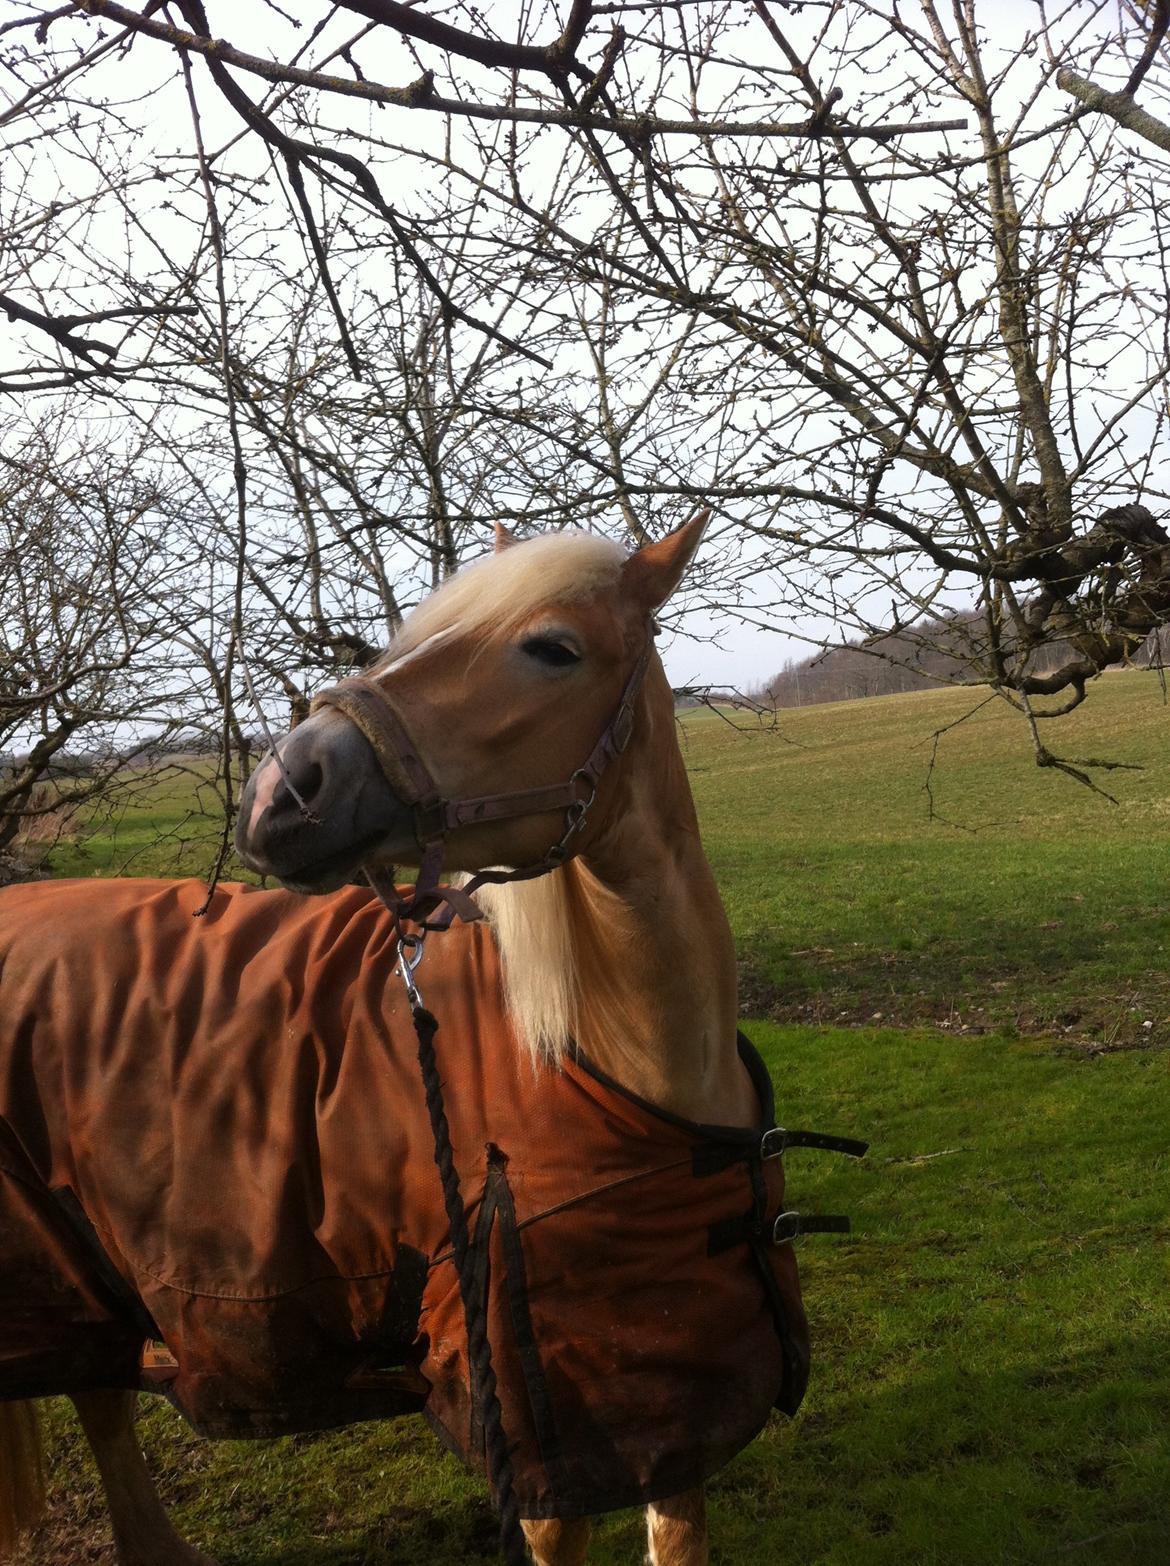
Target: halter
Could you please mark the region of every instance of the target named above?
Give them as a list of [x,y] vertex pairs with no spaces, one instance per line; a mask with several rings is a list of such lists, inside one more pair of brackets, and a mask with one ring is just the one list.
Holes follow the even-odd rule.
[[[347,678],[314,697],[311,714],[327,707],[337,708],[361,731],[375,752],[380,768],[397,796],[412,808],[415,838],[422,854],[414,891],[405,897],[395,886],[392,867],[364,867],[367,879],[394,916],[401,935],[402,921],[409,918],[425,930],[446,928],[456,915],[468,923],[484,915],[471,896],[483,885],[533,879],[560,867],[575,851],[574,840],[583,829],[606,767],[625,752],[633,732],[635,701],[649,665],[656,628],[652,623],[644,646],[630,674],[616,710],[583,765],[574,770],[567,782],[457,800],[445,799],[387,692],[367,675]],[[446,837],[461,827],[562,810],[566,813],[563,834],[541,859],[517,869],[480,871],[461,889],[440,884]],[[433,921],[428,917],[445,902],[448,908]]]

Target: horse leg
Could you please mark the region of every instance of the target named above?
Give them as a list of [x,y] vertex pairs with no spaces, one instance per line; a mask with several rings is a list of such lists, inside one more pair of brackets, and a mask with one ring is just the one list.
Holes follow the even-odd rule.
[[112,1390],[72,1394],[72,1399],[98,1466],[110,1510],[119,1566],[217,1566],[212,1559],[180,1540],[161,1503],[134,1434],[134,1415],[137,1395],[132,1391]]
[[586,1557],[591,1529],[589,1518],[570,1519],[526,1520],[522,1523],[535,1566],[581,1566]]
[[43,1461],[36,1407],[32,1402],[0,1402],[0,1559],[5,1558],[14,1548],[20,1534],[37,1524],[44,1509]]
[[708,1566],[708,1539],[705,1509],[705,1491],[700,1486],[670,1499],[650,1504],[646,1509],[650,1566]]

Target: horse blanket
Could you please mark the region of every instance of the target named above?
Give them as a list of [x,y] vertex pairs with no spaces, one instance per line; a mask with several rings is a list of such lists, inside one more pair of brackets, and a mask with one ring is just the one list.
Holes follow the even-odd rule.
[[[0,893],[0,1399],[112,1386],[160,1389],[207,1436],[266,1436],[421,1410],[456,1453],[482,1467],[482,1429],[470,1388],[463,1314],[420,1079],[411,1014],[396,973],[392,921],[369,891],[352,887],[321,898],[221,885],[201,919],[202,885],[159,881],[79,881],[18,886]],[[761,1100],[758,1132],[688,1123],[639,1100],[578,1057],[535,1066],[508,1026],[492,936],[477,924],[431,937],[418,978],[440,1027],[436,1045],[522,1514],[567,1517],[660,1499],[700,1483],[756,1435],[774,1404],[794,1412],[807,1379],[808,1339],[792,1248],[759,1239],[783,1205],[782,1160],[760,1158],[760,1133],[772,1124],[772,1090],[762,1063],[745,1040],[740,1046]]]

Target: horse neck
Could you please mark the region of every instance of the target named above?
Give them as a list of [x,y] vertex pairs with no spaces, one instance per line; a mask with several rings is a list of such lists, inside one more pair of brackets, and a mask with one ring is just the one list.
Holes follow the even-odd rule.
[[522,1038],[540,1054],[555,1054],[573,1041],[597,1067],[642,1098],[687,1118],[732,1124],[754,1124],[760,1111],[737,1051],[735,960],[731,932],[701,843],[693,804],[674,730],[673,704],[664,678],[659,677],[641,715],[606,826],[584,854],[543,880],[501,888],[489,899],[501,947],[510,1007]]
[[731,935],[708,864],[696,840],[689,837],[642,848],[642,858],[635,875],[617,877],[595,856],[575,866],[570,878],[577,965],[578,1043],[592,1062],[623,1085],[657,1105],[690,1119],[733,1124],[753,1124],[758,1114],[753,1091],[738,1058],[736,1039],[735,965]]

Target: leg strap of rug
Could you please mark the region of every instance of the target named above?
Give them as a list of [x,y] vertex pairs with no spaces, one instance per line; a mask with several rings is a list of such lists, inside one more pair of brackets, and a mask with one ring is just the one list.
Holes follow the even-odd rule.
[[509,1566],[527,1566],[528,1557],[515,1496],[511,1462],[503,1424],[487,1328],[486,1303],[474,1288],[473,1267],[466,1215],[450,1138],[434,1044],[437,1022],[433,1015],[419,1004],[411,1008],[418,1041],[418,1054],[452,1244],[466,1324],[473,1399],[481,1407],[488,1471],[499,1514],[502,1553]]

